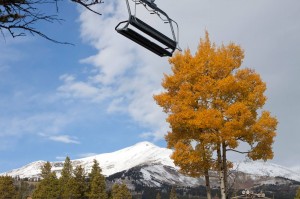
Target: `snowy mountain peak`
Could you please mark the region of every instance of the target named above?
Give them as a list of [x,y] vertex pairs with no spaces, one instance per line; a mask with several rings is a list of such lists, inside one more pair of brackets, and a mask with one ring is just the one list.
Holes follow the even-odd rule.
[[144,164],[161,164],[173,167],[175,167],[174,163],[170,158],[172,151],[169,149],[161,148],[149,142],[141,142],[129,147],[110,153],[102,154],[72,161],[79,164],[84,165],[88,172],[91,167],[91,165],[94,159],[95,159],[99,162],[102,169],[104,175],[108,176],[115,173],[125,170],[127,170],[133,167]]
[[[125,172],[137,167],[141,168],[147,168],[147,171],[142,169],[144,177],[151,179],[149,176],[155,175],[160,176],[174,175],[168,179],[180,179],[188,180],[178,173],[178,168],[174,165],[173,161],[170,157],[172,150],[159,147],[149,142],[141,142],[132,146],[110,153],[106,153],[88,157],[74,160],[72,160],[73,166],[81,165],[85,170],[86,172],[90,172],[93,164],[93,160],[96,159],[99,163],[105,176],[109,176],[121,172]],[[249,161],[236,163],[234,169],[255,176],[267,176],[274,177],[278,176],[295,180],[300,182],[300,173],[278,165],[270,163],[257,161]],[[17,169],[1,174],[0,175],[18,176],[22,178],[34,178],[40,176],[40,168],[46,161],[36,161]],[[52,162],[52,170],[56,172],[59,177],[63,166],[63,161],[58,162]]]
[[158,147],[159,149],[159,147],[150,142],[146,141],[142,141],[144,142],[140,142],[132,146],[133,147]]
[[[168,166],[175,167],[174,163],[170,158],[172,151],[169,149],[159,147],[149,142],[141,142],[134,145],[111,153],[107,153],[101,154],[79,159],[72,160],[73,166],[81,165],[85,168],[86,172],[90,172],[93,164],[94,159],[98,161],[102,170],[104,175],[109,176],[118,172],[124,171],[140,165],[150,165],[159,164]],[[22,178],[39,176],[41,167],[46,161],[36,161],[17,169],[1,174],[0,175],[20,176]],[[52,162],[52,170],[57,172],[58,176],[60,175],[60,172],[63,166],[63,162],[61,161],[59,162]]]

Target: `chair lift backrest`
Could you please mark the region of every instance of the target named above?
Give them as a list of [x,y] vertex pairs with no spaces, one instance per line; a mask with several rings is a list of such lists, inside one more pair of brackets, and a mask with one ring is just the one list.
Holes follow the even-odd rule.
[[[117,32],[146,48],[156,54],[162,57],[165,56],[169,56],[171,57],[173,53],[176,49],[178,44],[177,40],[175,36],[172,24],[173,20],[170,19],[166,13],[161,10],[154,4],[154,0],[136,0],[147,5],[154,10],[157,14],[158,12],[166,17],[170,26],[173,36],[173,40],[168,37],[155,29],[136,17],[131,14],[130,8],[128,0],[126,0],[129,15],[129,19],[125,21],[120,22],[115,28]],[[150,40],[128,26],[131,25],[140,31],[149,36],[164,46],[158,44]],[[125,23],[124,27],[119,28],[120,25]]]

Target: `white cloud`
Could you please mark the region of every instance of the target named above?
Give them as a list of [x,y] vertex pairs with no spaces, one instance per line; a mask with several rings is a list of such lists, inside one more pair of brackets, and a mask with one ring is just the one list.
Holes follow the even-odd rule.
[[167,132],[168,126],[165,121],[165,115],[153,100],[153,93],[161,88],[160,84],[164,73],[169,71],[169,65],[166,58],[161,58],[147,50],[118,34],[114,29],[117,24],[121,21],[128,18],[126,8],[124,2],[110,1],[100,6],[101,12],[105,14],[101,17],[97,17],[89,11],[83,10],[80,16],[82,38],[99,51],[96,54],[80,61],[91,64],[93,67],[89,76],[84,80],[78,80],[72,75],[65,75],[60,78],[63,80],[63,85],[58,88],[58,91],[61,95],[70,99],[76,99],[89,100],[95,102],[99,102],[108,101],[107,112],[112,113],[122,112],[128,114],[136,123],[150,130],[142,136],[152,137],[156,140],[163,138],[163,135]]
[[56,156],[55,159],[61,161],[65,160],[66,157],[62,156]]
[[107,109],[108,113],[124,112],[126,112],[126,108],[123,106],[124,100],[124,98],[122,97],[114,99],[113,99],[109,105]]
[[57,88],[58,94],[62,97],[72,99],[80,99],[87,100],[93,102],[100,102],[104,99],[105,99],[110,95],[112,95],[112,92],[111,92],[109,87],[101,87],[100,83],[95,83],[93,79],[95,78],[89,76],[89,80],[85,81],[81,81],[77,80],[74,76],[65,74],[59,78],[65,83],[63,85]]
[[79,81],[77,82],[73,80],[71,80],[67,79],[63,81],[66,83],[62,86],[58,88],[58,90],[59,92],[64,94],[68,93],[69,96],[67,97],[81,98],[85,98],[89,99],[97,97],[99,94],[99,89],[88,83],[83,82]]
[[[76,137],[61,135],[61,133],[67,128],[70,123],[74,123],[78,119],[77,114],[66,110],[62,113],[53,111],[53,112],[34,113],[20,114],[17,116],[10,116],[8,115],[4,116],[0,116],[0,150],[6,150],[10,148],[15,146],[21,138],[28,136],[33,136],[42,137],[45,139],[54,141],[58,142],[69,143],[73,143],[78,144],[79,142]],[[12,144],[7,144],[8,142]]]
[[79,142],[77,137],[66,135],[55,135],[47,137],[51,140],[58,142],[66,143],[69,144],[73,143],[74,144],[80,144],[80,142]]
[[[266,108],[279,118],[278,136],[274,147],[277,160],[291,160],[288,162],[296,162],[294,156],[285,156],[288,152],[285,146],[289,142],[295,152],[298,146],[295,138],[299,138],[297,123],[299,119],[299,91],[299,66],[298,53],[300,49],[300,41],[299,36],[300,26],[297,22],[299,15],[298,9],[299,1],[291,0],[284,2],[267,0],[263,1],[257,0],[244,2],[219,0],[214,2],[194,1],[183,3],[179,1],[166,0],[157,2],[158,6],[168,13],[170,17],[174,18],[180,26],[180,46],[184,49],[189,47],[193,53],[197,48],[200,37],[204,37],[204,31],[209,30],[211,40],[219,44],[226,43],[233,41],[245,48],[245,57],[244,66],[253,68],[260,73],[268,88],[267,92],[268,100]],[[103,16],[98,17],[87,11],[83,10],[80,15],[81,31],[81,37],[99,52],[81,61],[93,65],[91,76],[84,80],[73,79],[70,85],[65,82],[63,92],[71,98],[90,99],[101,99],[96,102],[110,101],[107,111],[111,113],[121,112],[126,113],[135,121],[141,125],[149,128],[149,131],[145,132],[140,136],[152,137],[156,139],[162,138],[169,128],[165,120],[165,116],[152,99],[152,94],[161,89],[162,74],[170,72],[170,67],[165,58],[160,58],[115,32],[114,27],[121,21],[127,18],[125,1],[107,1],[99,7]],[[78,88],[78,84],[83,84],[87,87],[86,91]],[[96,92],[88,87],[97,88]],[[146,18],[150,18],[148,14]]]
[[4,117],[0,119],[0,136],[22,136],[25,134],[36,134],[38,133],[47,135],[59,133],[71,120],[71,117],[68,117],[68,116],[61,113],[49,112],[46,113],[36,114],[26,117],[27,116],[21,117],[22,116],[16,117]]
[[81,153],[83,154],[79,154],[78,157],[80,158],[84,158],[94,156],[99,154],[96,153]]

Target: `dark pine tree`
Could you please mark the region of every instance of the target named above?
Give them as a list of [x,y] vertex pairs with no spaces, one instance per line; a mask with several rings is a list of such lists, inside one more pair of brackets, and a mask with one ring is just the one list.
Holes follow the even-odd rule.
[[97,160],[94,160],[94,164],[93,164],[91,172],[89,175],[89,185],[87,195],[89,199],[107,199],[106,186],[105,177],[102,175],[102,171]]
[[59,198],[59,182],[56,176],[56,173],[51,171],[52,166],[51,166],[50,162],[48,162],[44,164],[41,169],[42,177],[43,178],[39,184],[38,184],[37,188],[33,193],[33,199],[50,199]]
[[17,195],[16,189],[14,185],[14,181],[12,177],[8,176],[0,176],[0,199],[14,199],[18,196]]
[[176,190],[173,186],[170,193],[170,199],[179,199],[177,197]]
[[71,186],[72,180],[72,174],[73,170],[71,161],[69,157],[67,156],[65,160],[61,174],[61,177],[59,178],[60,192],[60,197],[63,199],[67,199],[71,198],[72,194],[72,184]]
[[81,165],[79,165],[74,169],[73,174],[74,175],[72,179],[71,178],[72,195],[72,199],[82,199],[87,198],[86,193],[88,186],[87,188],[86,175],[85,177],[85,172]]
[[132,195],[131,194],[125,183],[119,184],[117,183],[113,185],[112,190],[112,199],[132,199]]

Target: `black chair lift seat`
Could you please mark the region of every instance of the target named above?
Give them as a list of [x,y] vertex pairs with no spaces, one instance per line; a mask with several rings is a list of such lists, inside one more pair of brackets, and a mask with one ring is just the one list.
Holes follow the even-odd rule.
[[[115,30],[119,33],[135,42],[156,54],[162,57],[167,56],[171,57],[173,53],[176,49],[177,47],[177,43],[176,41],[171,39],[165,35],[150,26],[135,16],[131,15],[129,5],[127,0],[128,11],[130,16],[128,20],[120,22],[116,27]],[[141,32],[146,35],[147,35],[157,42],[154,42],[139,33],[139,32]],[[160,11],[169,19],[169,23],[171,23],[171,20],[169,18],[163,11],[159,10]],[[126,23],[122,28],[119,28],[120,25]],[[137,29],[134,29],[128,26],[132,26]],[[174,32],[173,34],[174,38],[175,38]],[[139,31],[138,33],[136,30],[140,30]],[[171,28],[174,28],[172,26],[171,24]]]

